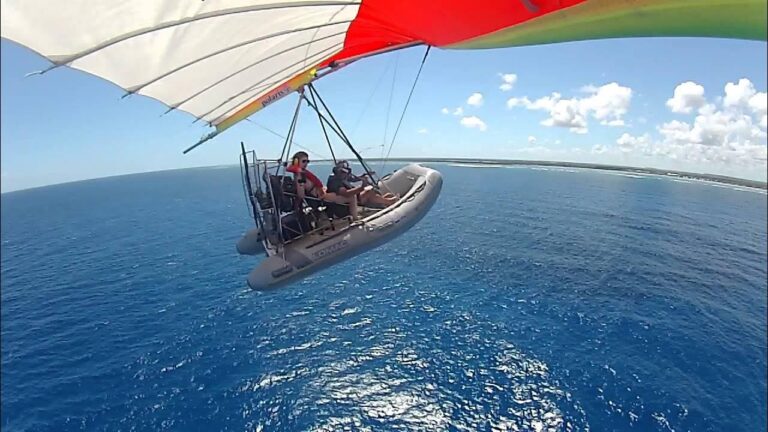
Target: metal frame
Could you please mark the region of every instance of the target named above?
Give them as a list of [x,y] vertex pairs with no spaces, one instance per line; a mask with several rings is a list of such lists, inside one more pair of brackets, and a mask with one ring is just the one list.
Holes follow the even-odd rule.
[[[268,257],[284,251],[284,246],[299,240],[309,235],[321,233],[327,230],[337,231],[336,221],[348,219],[348,225],[341,228],[340,233],[353,223],[350,216],[339,218],[328,218],[329,226],[316,226],[307,231],[301,230],[301,223],[299,226],[300,232],[283,224],[285,218],[290,216],[299,217],[295,211],[285,212],[280,208],[281,204],[278,200],[282,198],[272,188],[271,176],[282,177],[275,173],[282,165],[281,160],[261,160],[256,157],[255,151],[246,151],[244,146],[241,142],[241,151],[240,164],[246,205],[255,223],[257,228],[261,228],[264,235],[262,242]],[[283,233],[284,228],[298,235],[289,239],[285,239]],[[296,198],[299,196],[280,190],[281,195]],[[269,208],[264,208],[263,202],[269,203]],[[319,207],[319,211],[324,211],[324,207]]]
[[[308,84],[310,99],[305,93],[303,88],[298,91],[299,96],[292,121],[279,159],[275,160],[259,160],[254,151],[245,151],[245,144],[241,142],[240,166],[247,206],[257,228],[261,228],[264,234],[263,245],[268,257],[284,251],[284,246],[307,236],[329,229],[336,231],[333,217],[329,217],[330,227],[313,226],[311,230],[304,232],[301,219],[305,216],[296,213],[305,210],[304,205],[299,205],[299,209],[284,213],[281,208],[283,196],[288,196],[296,200],[299,196],[281,191],[273,191],[271,178],[274,176],[280,179],[281,184],[287,173],[285,160],[290,157],[290,151],[302,101],[306,102],[317,114],[327,142],[333,154],[333,149],[327,133],[326,126],[334,132],[342,142],[348,146],[357,158],[376,187],[378,182],[359,153],[354,148],[313,85]],[[298,219],[299,231],[283,225],[284,219],[290,215]],[[291,230],[296,236],[286,240],[284,235],[283,229]],[[343,231],[354,223],[348,215],[341,220],[349,218],[349,224],[339,230]],[[330,118],[330,121],[320,110],[321,105]],[[265,209],[262,203],[268,202],[271,207]],[[320,211],[325,209],[320,205]]]

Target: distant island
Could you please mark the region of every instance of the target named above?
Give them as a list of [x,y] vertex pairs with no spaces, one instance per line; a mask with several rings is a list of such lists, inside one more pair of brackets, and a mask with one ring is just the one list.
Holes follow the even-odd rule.
[[[768,183],[752,180],[712,174],[706,174],[651,168],[645,168],[587,163],[548,161],[526,160],[484,159],[442,158],[390,158],[386,161],[406,162],[443,163],[454,163],[503,166],[516,165],[576,168],[607,170],[638,174],[648,174],[665,176],[677,178],[708,181],[739,186],[768,190]],[[384,159],[365,158],[367,162],[380,162]]]

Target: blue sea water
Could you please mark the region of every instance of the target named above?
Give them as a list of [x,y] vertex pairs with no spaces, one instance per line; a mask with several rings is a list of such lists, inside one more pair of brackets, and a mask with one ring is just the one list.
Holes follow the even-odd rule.
[[288,287],[265,294],[248,290],[244,278],[260,258],[238,256],[233,245],[250,225],[237,167],[160,172],[72,183],[2,195],[2,429],[10,431],[127,430],[231,431],[312,430],[753,431],[766,429],[767,306],[766,193],[709,184],[586,170],[464,167],[434,164],[444,175],[443,193],[427,217],[405,234],[383,246]]

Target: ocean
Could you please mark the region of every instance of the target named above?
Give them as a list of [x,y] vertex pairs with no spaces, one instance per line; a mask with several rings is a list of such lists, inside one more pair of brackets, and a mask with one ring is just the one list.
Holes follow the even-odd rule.
[[[0,422],[4,431],[274,431],[385,431],[753,431],[766,429],[767,341],[767,205],[765,192],[704,182],[590,170],[525,167],[483,167],[427,163],[444,174],[443,193],[430,212],[417,226],[389,243],[284,288],[265,293],[248,290],[245,277],[261,258],[237,255],[234,244],[251,227],[238,167],[201,168],[106,178],[3,194],[1,199],[2,383]],[[330,167],[318,165],[316,172],[324,179]]]

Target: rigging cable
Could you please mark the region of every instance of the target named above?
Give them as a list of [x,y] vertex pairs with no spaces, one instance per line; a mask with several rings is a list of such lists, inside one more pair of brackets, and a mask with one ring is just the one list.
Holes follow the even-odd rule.
[[[384,78],[392,65],[391,61],[384,69],[378,80],[376,85],[373,90],[369,95],[367,100],[350,133],[351,136],[355,135],[361,121],[367,111],[374,96],[384,79]],[[379,145],[374,146],[379,148]]]
[[[395,58],[395,65],[392,77],[387,113],[385,123],[384,137],[381,146],[381,152],[380,159],[383,159],[386,146],[388,128],[394,91],[399,61],[399,51]],[[383,170],[383,161],[380,170],[384,171]]]
[[[330,160],[330,158],[323,154],[299,144],[298,142],[294,140],[293,144],[302,149],[308,152],[321,158],[321,159]],[[280,138],[284,140],[287,138],[279,133],[259,123],[254,121],[248,118],[246,120]]]
[[275,175],[279,175],[280,169],[284,167],[283,161],[289,157],[293,136],[297,122],[300,110],[303,94],[303,90],[298,91],[300,94],[293,118],[286,139],[286,141],[282,150],[278,165],[276,169]]
[[383,170],[383,166],[386,162],[391,152],[394,142],[403,120],[404,116],[421,73],[426,60],[431,48],[432,47],[428,45],[425,53],[416,76],[405,105],[396,129],[394,134],[388,151],[386,156],[382,162],[382,172]]
[[[330,140],[324,123],[321,118],[321,114],[318,110],[316,112],[318,116],[318,120],[320,124],[326,140],[327,142],[333,158],[334,166],[335,166],[337,161],[335,155],[333,151],[332,145]],[[302,92],[302,97],[306,100],[308,105],[312,105],[317,106],[314,93],[313,91],[310,91],[310,95],[312,99],[312,104],[310,104],[308,99],[306,97]]]
[[373,180],[375,180],[372,172],[359,153],[354,147],[329,109],[322,98],[314,87],[311,82],[307,85],[311,93],[315,95],[330,118],[334,122],[332,124],[321,114],[318,106],[312,104],[307,100],[312,108],[319,114],[319,118],[327,124],[349,148],[359,161],[369,177]]

